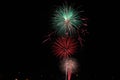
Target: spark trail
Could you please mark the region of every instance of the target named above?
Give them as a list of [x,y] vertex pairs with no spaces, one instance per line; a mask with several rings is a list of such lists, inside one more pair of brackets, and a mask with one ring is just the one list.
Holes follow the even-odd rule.
[[76,60],[72,58],[68,58],[64,60],[63,59],[62,66],[62,70],[65,71],[66,75],[65,73],[66,76],[66,80],[71,80],[71,76],[73,72],[74,73],[77,69],[78,66],[76,61],[74,61]]

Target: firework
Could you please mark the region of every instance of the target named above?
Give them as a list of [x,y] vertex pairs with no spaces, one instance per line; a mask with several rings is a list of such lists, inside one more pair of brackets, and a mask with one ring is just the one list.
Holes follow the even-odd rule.
[[61,37],[57,39],[53,45],[53,52],[58,56],[64,58],[66,58],[75,53],[77,46],[77,42],[76,44],[75,40],[70,37]]
[[63,34],[67,33],[71,34],[71,33],[75,32],[76,28],[77,30],[78,28],[81,23],[80,17],[77,11],[76,11],[70,6],[64,6],[63,4],[63,7],[58,8],[55,12],[53,16],[54,16],[53,19],[53,24],[55,29],[57,29],[58,33]]
[[[55,42],[54,42],[52,47],[53,51],[53,53],[58,57],[63,59],[61,67],[64,72],[66,76],[66,80],[71,80],[71,76],[74,72],[78,71],[76,70],[78,66],[78,65],[75,59],[71,58],[70,59],[71,55],[72,55],[76,52],[77,46],[78,48],[77,42],[79,42],[81,47],[83,47],[83,42],[85,41],[84,39],[86,35],[87,34],[88,34],[86,26],[87,26],[87,18],[84,17],[80,15],[78,11],[75,10],[72,6],[64,5],[62,6],[57,9],[56,10],[53,15],[52,20],[53,27],[55,30],[55,31],[50,33],[46,36],[44,41],[42,42],[45,43],[49,41],[55,40]],[[52,39],[55,38],[56,38],[57,36],[57,39]]]
[[75,59],[71,58],[66,58],[68,59],[64,59],[62,62],[62,63],[61,67],[64,72],[65,72],[66,76],[66,80],[70,80],[71,78],[72,73],[74,73],[77,69],[78,65]]

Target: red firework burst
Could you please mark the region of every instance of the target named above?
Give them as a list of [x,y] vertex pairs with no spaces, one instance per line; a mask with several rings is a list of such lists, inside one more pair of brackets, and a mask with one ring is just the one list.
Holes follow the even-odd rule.
[[77,46],[77,42],[76,44],[75,40],[70,37],[60,37],[60,39],[59,37],[53,45],[53,51],[55,54],[56,55],[63,58],[69,57],[71,55],[75,53]]

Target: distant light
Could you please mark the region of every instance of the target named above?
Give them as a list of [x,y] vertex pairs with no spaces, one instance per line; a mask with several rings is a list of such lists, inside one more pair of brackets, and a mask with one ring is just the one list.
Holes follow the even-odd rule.
[[76,77],[78,77],[78,74],[76,74]]
[[15,80],[18,80],[16,77]]

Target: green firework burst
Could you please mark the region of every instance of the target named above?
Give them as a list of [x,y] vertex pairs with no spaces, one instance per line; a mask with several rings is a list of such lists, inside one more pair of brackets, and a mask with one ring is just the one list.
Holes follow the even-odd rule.
[[57,28],[57,32],[61,34],[63,34],[67,33],[72,34],[74,32],[75,32],[76,29],[78,29],[81,23],[80,17],[77,11],[76,11],[70,6],[64,6],[63,4],[63,6],[57,9],[54,14],[53,21],[53,25],[56,30]]

